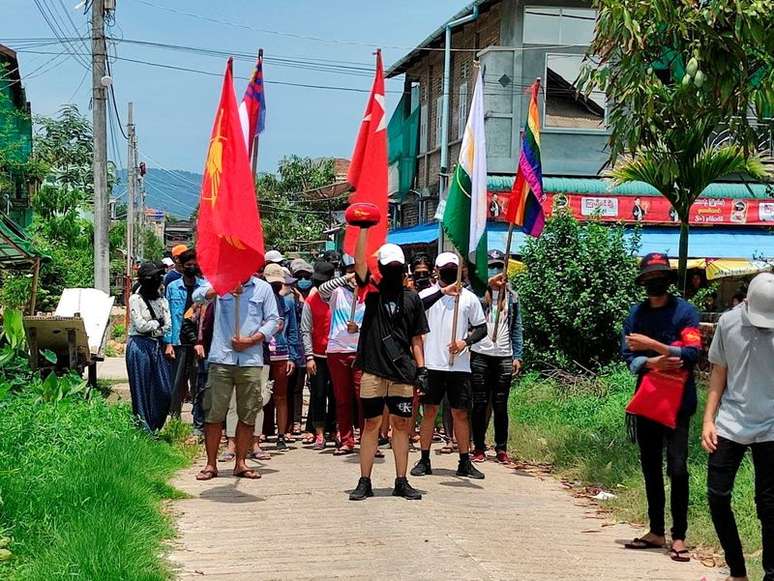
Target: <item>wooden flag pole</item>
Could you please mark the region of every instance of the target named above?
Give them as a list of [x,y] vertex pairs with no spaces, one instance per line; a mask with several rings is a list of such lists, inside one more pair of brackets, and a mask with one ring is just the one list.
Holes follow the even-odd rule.
[[[456,252],[459,260],[459,265],[458,267],[456,285],[457,293],[455,297],[455,301],[453,315],[451,335],[451,344],[456,343],[456,338],[458,323],[460,298],[462,287],[462,283],[463,259],[459,252]],[[449,359],[449,365],[452,366],[455,360],[456,354],[451,351]]]
[[503,273],[504,279],[503,286],[499,291],[497,308],[495,315],[494,327],[492,337],[492,341],[496,344],[500,320],[500,316],[505,304],[505,297],[507,292],[508,278],[507,274],[510,257],[510,252],[512,240],[512,236],[514,224],[509,222],[505,252],[505,260]]

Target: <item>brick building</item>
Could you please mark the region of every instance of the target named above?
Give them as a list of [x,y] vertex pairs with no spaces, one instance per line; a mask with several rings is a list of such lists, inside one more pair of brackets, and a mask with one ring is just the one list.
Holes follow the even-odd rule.
[[[422,43],[387,69],[387,78],[404,77],[404,97],[390,121],[391,221],[390,241],[406,246],[409,254],[420,250],[434,255],[438,246],[439,227],[434,218],[438,203],[442,170],[441,161],[444,54],[447,25],[452,24],[448,136],[448,174],[454,171],[475,83],[474,61],[478,59],[484,82],[484,101],[490,217],[487,233],[489,247],[504,249],[506,227],[500,214],[509,194],[518,159],[521,138],[529,103],[527,89],[538,77],[542,80],[539,101],[541,128],[541,153],[547,213],[560,206],[570,209],[581,221],[595,215],[610,222],[641,224],[641,252],[658,250],[676,257],[679,233],[670,204],[646,183],[634,182],[615,188],[603,176],[608,158],[606,147],[608,139],[606,96],[602,93],[580,94],[575,84],[593,36],[596,14],[588,0],[476,0],[435,29]],[[711,185],[694,206],[691,221],[693,226],[689,252],[692,258],[706,259],[708,273],[711,261],[730,259],[741,270],[757,268],[752,262],[761,259],[774,261],[774,248],[769,231],[774,222],[774,188],[771,184],[721,182]],[[760,152],[766,163],[774,162],[774,122],[762,122]],[[525,236],[515,231],[512,250],[517,254]],[[465,16],[472,16],[463,24],[453,24]],[[719,144],[725,137],[719,132],[716,140]]]

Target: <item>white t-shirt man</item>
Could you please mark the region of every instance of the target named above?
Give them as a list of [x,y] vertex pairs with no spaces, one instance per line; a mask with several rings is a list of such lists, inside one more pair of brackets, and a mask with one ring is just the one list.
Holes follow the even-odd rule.
[[[449,364],[450,355],[449,350],[449,345],[452,341],[452,327],[456,297],[444,295],[425,311],[430,331],[425,337],[425,364],[428,369],[440,371],[470,372],[470,350],[466,349],[455,356],[453,364]],[[467,336],[470,328],[485,324],[486,320],[480,301],[476,295],[464,287],[459,294],[459,312],[456,331],[456,340],[464,340]],[[420,293],[420,298],[424,298],[440,291],[440,285],[436,284]]]

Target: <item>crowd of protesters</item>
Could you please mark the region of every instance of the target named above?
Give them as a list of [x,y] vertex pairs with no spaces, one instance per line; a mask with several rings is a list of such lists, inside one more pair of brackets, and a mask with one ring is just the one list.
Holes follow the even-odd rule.
[[[378,274],[370,271],[364,247],[351,256],[328,252],[311,261],[285,258],[277,249],[266,253],[264,266],[232,292],[219,297],[199,273],[195,251],[182,246],[172,249],[173,270],[160,263],[143,263],[129,305],[131,321],[126,355],[135,414],[149,431],[159,431],[169,415],[179,417],[183,401],[191,401],[194,430],[204,438],[208,461],[196,478],[205,481],[218,476],[218,462],[234,462],[234,476],[256,480],[261,475],[247,460],[267,461],[273,457],[261,446],[273,441],[275,450],[286,453],[296,439],[314,451],[333,446],[337,456],[360,452],[360,477],[349,499],[362,500],[373,495],[371,476],[374,460],[388,444],[395,457],[395,495],[416,501],[423,496],[407,480],[409,448],[418,447],[421,455],[409,473],[416,478],[432,475],[430,452],[433,441],[444,441],[444,451],[459,451],[458,476],[484,480],[486,474],[474,465],[490,459],[509,465],[507,403],[514,380],[523,365],[522,309],[507,277],[508,258],[499,250],[490,251],[487,289],[469,288],[458,255],[443,252],[434,260],[419,254],[408,264],[401,247],[385,243],[377,255]],[[622,355],[637,379],[637,390],[626,411],[631,435],[638,445],[648,504],[649,532],[625,545],[630,551],[667,547],[673,561],[691,560],[686,543],[690,497],[688,463],[689,431],[698,403],[694,369],[702,346],[697,309],[669,291],[676,278],[665,255],[654,253],[643,258],[637,282],[645,288],[646,301],[634,306],[623,324]],[[760,274],[750,283],[746,299],[721,317],[708,355],[713,366],[701,440],[708,453],[708,495],[711,514],[734,580],[748,578],[731,504],[734,479],[747,449],[752,449],[758,514],[762,525],[764,581],[774,581],[774,274]],[[671,540],[667,545],[665,517],[664,455],[670,486]],[[486,456],[489,421],[494,420],[494,456]],[[304,425],[304,394],[309,401]]]

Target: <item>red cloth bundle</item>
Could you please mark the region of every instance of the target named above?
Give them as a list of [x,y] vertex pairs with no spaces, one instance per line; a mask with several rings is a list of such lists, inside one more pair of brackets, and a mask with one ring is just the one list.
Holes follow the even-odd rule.
[[[681,368],[673,371],[647,370],[636,392],[625,409],[627,413],[647,418],[670,428],[675,429],[677,422],[677,416],[680,410],[685,386],[689,371]],[[686,328],[681,331],[681,339],[672,343],[672,346],[685,346],[701,348],[701,336],[699,330],[694,328]]]

